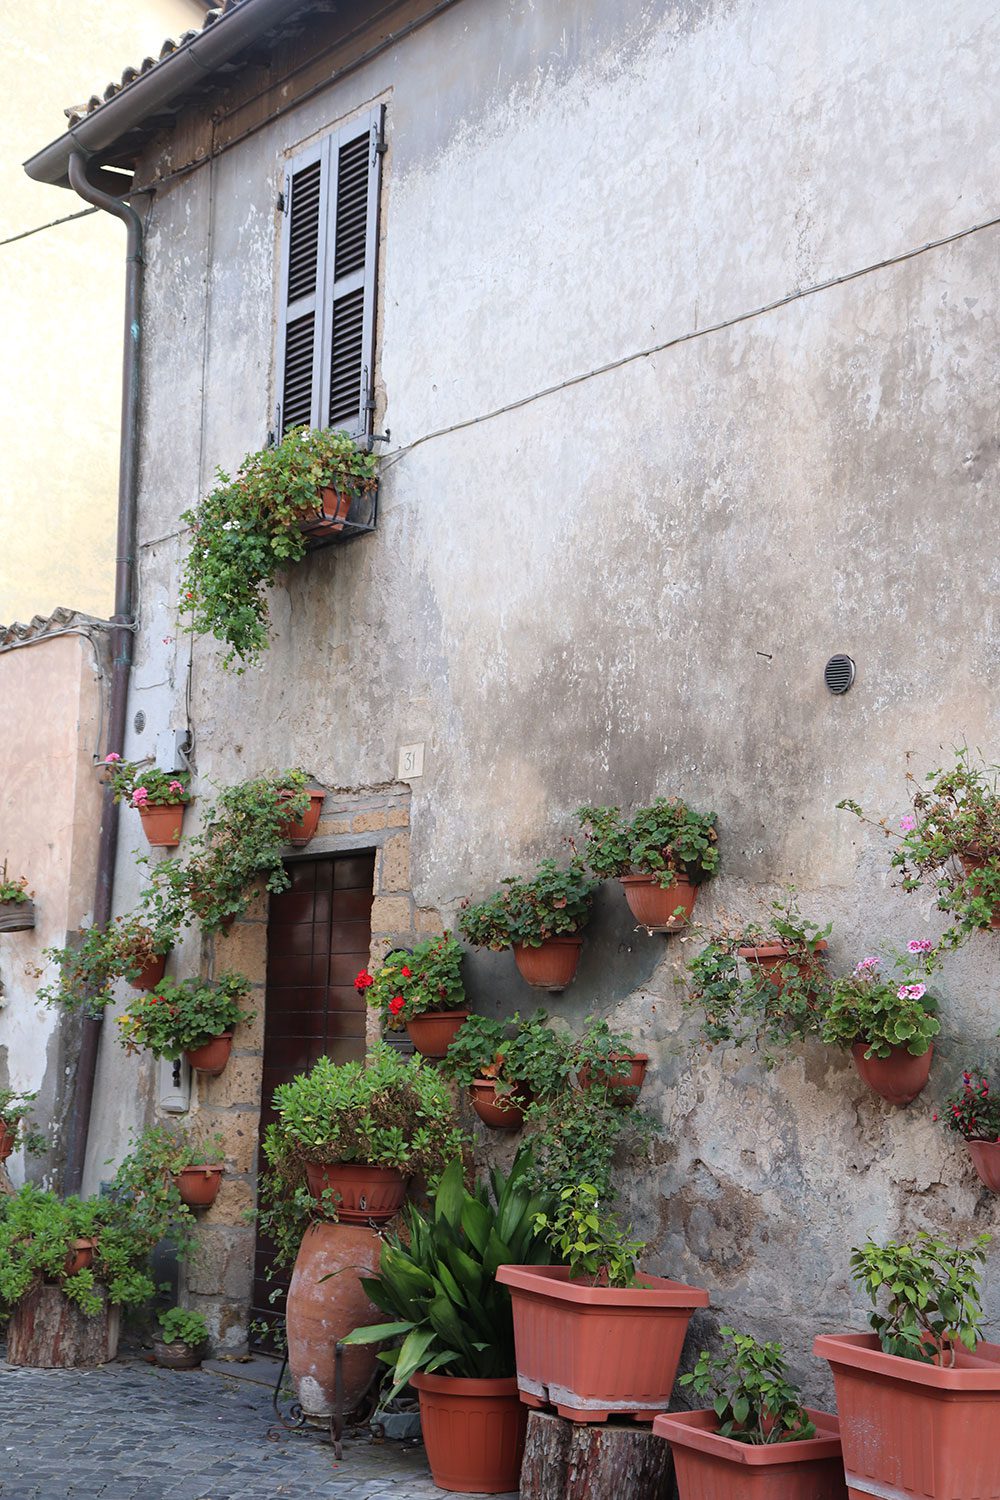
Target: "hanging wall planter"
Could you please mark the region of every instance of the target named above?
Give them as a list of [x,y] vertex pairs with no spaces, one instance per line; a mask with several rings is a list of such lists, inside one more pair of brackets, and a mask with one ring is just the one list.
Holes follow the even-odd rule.
[[[780,996],[793,973],[806,980],[816,971],[817,965],[813,959],[827,950],[828,944],[824,938],[812,942],[809,957],[794,956],[788,943],[782,942],[763,944],[756,946],[740,946],[737,950],[738,956],[750,966],[751,971],[757,973],[771,984]],[[786,970],[794,962],[795,968]]]
[[914,1056],[904,1047],[894,1046],[887,1057],[865,1057],[869,1045],[865,1042],[856,1042],[851,1049],[853,1060],[858,1073],[871,1089],[892,1105],[905,1106],[912,1102],[921,1092],[928,1081],[934,1049],[932,1044],[922,1055]]
[[13,1152],[16,1142],[16,1128],[12,1129],[0,1118],[0,1162],[7,1160]]
[[540,945],[514,944],[513,952],[516,965],[521,976],[529,985],[555,993],[562,991],[574,980],[578,966],[583,942],[582,935],[570,934],[547,938]]
[[807,1413],[817,1429],[815,1437],[757,1446],[718,1435],[719,1419],[712,1409],[656,1416],[652,1431],[671,1443],[680,1500],[847,1500],[837,1417],[807,1408]]
[[995,1193],[1000,1193],[1000,1142],[970,1139],[967,1143],[968,1153],[977,1174],[984,1185]]
[[665,888],[660,885],[658,878],[652,875],[636,874],[619,877],[630,910],[638,924],[649,931],[673,932],[687,925],[693,912],[698,888],[688,879],[680,877]]
[[452,1041],[469,1014],[467,1009],[448,1011],[429,1011],[406,1019],[406,1030],[415,1050],[424,1056],[438,1060],[445,1056]]
[[[308,790],[309,806],[300,817],[287,819],[280,824],[279,831],[282,840],[296,847],[303,847],[309,844],[316,832],[326,794],[321,790]],[[278,800],[288,800],[291,793],[281,793]]]
[[421,1055],[437,1059],[445,1056],[454,1037],[469,1015],[461,972],[464,951],[450,933],[426,939],[411,950],[395,950],[387,954],[373,974],[364,969],[355,977],[355,987],[368,1004],[382,1013],[384,1027],[391,1030],[405,1029],[413,1046]]
[[650,932],[675,932],[688,925],[694,908],[698,884],[716,874],[719,858],[715,813],[701,814],[677,798],[657,798],[650,806],[639,809],[628,819],[618,807],[583,807],[576,813],[587,834],[586,860],[597,876],[619,879],[629,907],[638,925]]
[[176,848],[180,842],[181,838],[185,804],[179,803],[169,803],[161,805],[144,805],[139,807],[141,823],[148,842],[151,847]]
[[520,1129],[524,1121],[524,1109],[529,1101],[520,1090],[498,1096],[496,1080],[489,1078],[475,1078],[469,1086],[469,1096],[473,1109],[481,1121],[490,1129],[509,1131]]
[[186,1166],[173,1175],[173,1180],[184,1203],[190,1207],[208,1207],[213,1204],[218,1194],[224,1170],[224,1165],[207,1164]]
[[133,988],[143,991],[149,991],[155,989],[160,983],[164,976],[167,958],[167,954],[154,954],[143,966],[137,975],[130,981]]
[[227,1065],[231,1051],[233,1036],[232,1032],[225,1032],[200,1044],[199,1046],[185,1050],[185,1056],[191,1068],[211,1077],[220,1076]]
[[28,899],[0,901],[0,932],[16,932],[34,929],[36,921],[36,912],[34,902]]
[[579,1068],[577,1076],[580,1088],[586,1090],[592,1086],[606,1088],[614,1098],[614,1102],[629,1106],[635,1103],[643,1084],[650,1056],[642,1052],[626,1055],[618,1054],[612,1060],[615,1065],[614,1071],[594,1080],[590,1065],[586,1063]]

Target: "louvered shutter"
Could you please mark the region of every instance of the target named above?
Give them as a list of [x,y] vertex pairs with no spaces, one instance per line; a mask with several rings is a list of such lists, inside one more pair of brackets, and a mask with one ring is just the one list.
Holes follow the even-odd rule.
[[280,431],[302,423],[343,428],[356,437],[372,433],[375,330],[376,275],[383,108],[378,107],[291,161],[286,179],[282,301],[277,354]]

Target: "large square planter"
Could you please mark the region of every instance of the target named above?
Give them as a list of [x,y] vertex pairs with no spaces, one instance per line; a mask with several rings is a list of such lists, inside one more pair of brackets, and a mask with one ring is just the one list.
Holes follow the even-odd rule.
[[954,1368],[941,1368],[883,1353],[875,1335],[821,1335],[814,1340],[814,1353],[829,1361],[835,1385],[848,1493],[852,1500],[902,1500],[911,1496],[924,1500],[1000,1500],[1000,1344],[979,1343],[974,1354],[961,1349]]
[[650,1275],[642,1275],[643,1286],[620,1290],[571,1281],[567,1267],[505,1265],[498,1268],[497,1279],[511,1288],[518,1384],[521,1401],[532,1407],[552,1406],[565,1419],[584,1422],[604,1421],[614,1414],[626,1414],[648,1421],[668,1405],[690,1317],[695,1308],[708,1306],[708,1291]]
[[712,1409],[655,1417],[653,1433],[666,1439],[671,1445],[680,1500],[845,1500],[846,1492],[837,1417],[809,1409],[808,1413],[817,1430],[814,1438],[761,1446],[738,1442],[718,1435],[719,1419]]

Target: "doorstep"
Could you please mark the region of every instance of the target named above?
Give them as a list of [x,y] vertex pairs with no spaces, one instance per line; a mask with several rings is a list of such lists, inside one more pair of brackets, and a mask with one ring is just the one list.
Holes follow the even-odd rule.
[[240,1358],[210,1358],[202,1361],[201,1370],[228,1378],[265,1386],[271,1389],[275,1387],[282,1362],[279,1357],[260,1353]]

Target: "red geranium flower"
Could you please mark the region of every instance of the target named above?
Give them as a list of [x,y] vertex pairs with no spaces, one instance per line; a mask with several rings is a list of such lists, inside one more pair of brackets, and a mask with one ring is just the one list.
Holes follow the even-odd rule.
[[389,1012],[394,1016],[399,1015],[405,1004],[404,998],[400,994],[391,999],[388,1005]]
[[373,976],[366,970],[362,970],[357,976],[354,982],[356,989],[360,992],[371,986],[374,982]]
[[408,978],[412,977],[412,972],[409,968],[404,965],[401,970],[401,974],[403,978]]

